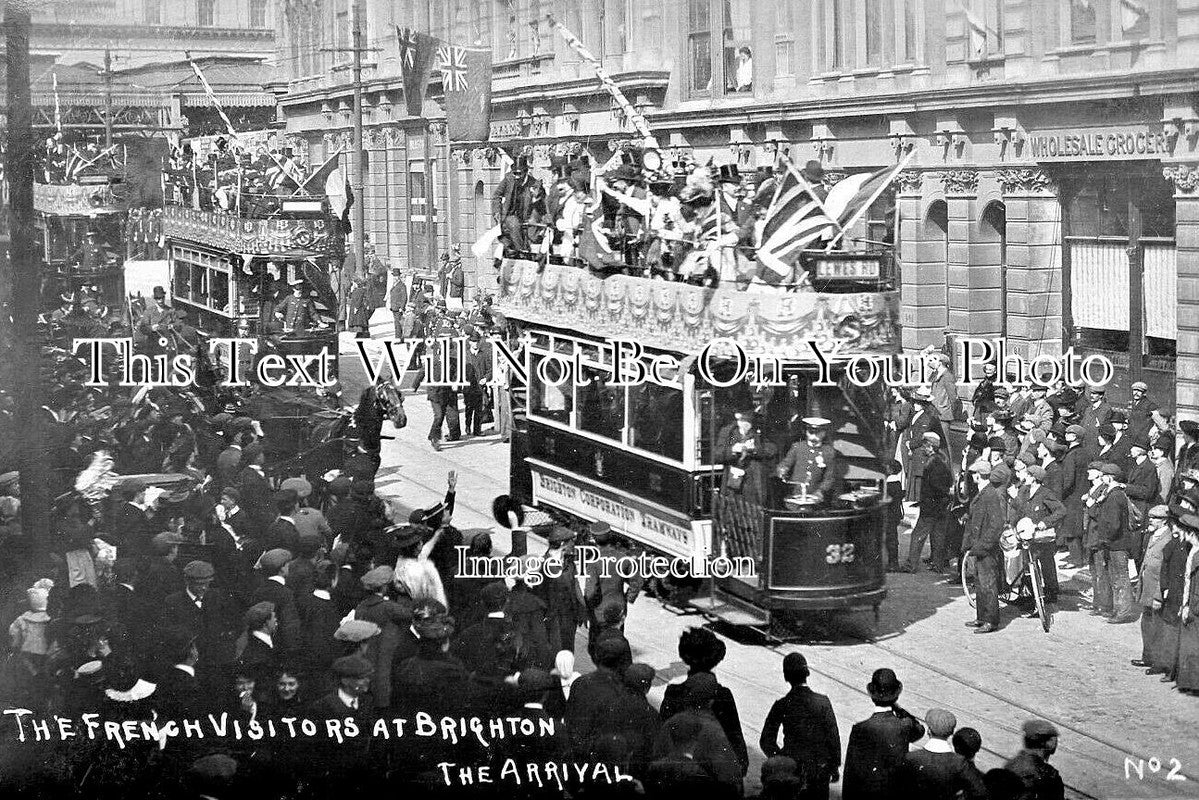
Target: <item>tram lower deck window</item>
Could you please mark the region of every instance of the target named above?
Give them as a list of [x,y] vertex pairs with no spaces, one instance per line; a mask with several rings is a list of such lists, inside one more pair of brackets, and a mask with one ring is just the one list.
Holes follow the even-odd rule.
[[528,399],[530,411],[537,416],[563,423],[569,424],[573,405],[573,399],[570,394],[571,386],[569,381],[559,386],[544,382],[535,374],[531,374],[530,378]]
[[619,442],[621,441],[625,424],[625,387],[610,387],[607,380],[608,374],[598,370],[589,370],[585,375],[586,384],[578,387],[579,426],[581,430]]
[[683,434],[684,400],[682,389],[650,383],[645,383],[630,390],[629,410],[630,430],[630,445],[677,461],[683,460]]

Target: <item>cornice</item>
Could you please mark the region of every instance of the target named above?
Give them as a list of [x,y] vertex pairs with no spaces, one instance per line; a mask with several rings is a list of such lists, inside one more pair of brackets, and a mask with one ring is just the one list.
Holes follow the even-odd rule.
[[770,123],[821,120],[845,116],[882,114],[898,116],[966,108],[985,108],[1140,98],[1169,94],[1190,93],[1199,79],[1199,69],[1189,67],[1151,72],[1112,74],[1084,74],[1026,81],[955,86],[940,86],[900,93],[851,95],[832,97],[799,97],[748,104],[741,98],[724,107],[717,105],[703,111],[691,108],[651,111],[646,115],[651,123],[681,126],[694,125],[700,119],[704,125]]
[[[181,40],[198,39],[208,40],[217,39],[251,39],[273,43],[276,31],[268,28],[260,29],[241,28],[195,27],[176,25],[100,24],[87,26],[88,37],[98,40],[109,38],[123,40],[140,38]],[[74,41],[79,37],[79,27],[70,24],[53,22],[34,22],[32,26],[31,37],[36,47],[42,49],[53,47],[55,43],[46,41],[48,37],[61,36]]]
[[[597,85],[594,77],[578,79],[496,87],[493,82],[492,106],[543,100],[550,95],[558,99],[592,97],[597,95]],[[670,76],[670,71],[647,70],[621,73],[611,77],[621,89],[667,89]],[[331,87],[297,94],[285,94],[280,99],[280,104],[289,107],[330,100],[351,94],[352,86],[349,82]],[[365,92],[385,91],[403,93],[403,83],[399,75],[385,78],[366,79],[362,85]],[[430,87],[439,87],[439,80],[431,80]],[[439,95],[431,94],[430,99],[436,99]],[[516,79],[503,78],[504,82]]]

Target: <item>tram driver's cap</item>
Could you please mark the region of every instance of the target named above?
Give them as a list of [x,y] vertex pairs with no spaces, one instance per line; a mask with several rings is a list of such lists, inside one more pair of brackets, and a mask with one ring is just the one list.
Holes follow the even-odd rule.
[[814,417],[805,417],[802,420],[807,427],[812,430],[821,430],[831,425],[831,420],[821,417],[812,416]]
[[1055,726],[1045,720],[1029,720],[1023,724],[1022,729],[1025,745],[1029,747],[1042,747],[1050,740],[1058,737],[1059,733]]
[[939,447],[941,443],[941,438],[938,434],[931,432],[925,432],[922,437],[925,442],[929,442],[935,446]]

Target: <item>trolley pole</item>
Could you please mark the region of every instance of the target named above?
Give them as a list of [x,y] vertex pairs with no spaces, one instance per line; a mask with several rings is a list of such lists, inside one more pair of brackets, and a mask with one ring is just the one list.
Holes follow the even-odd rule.
[[362,6],[360,0],[353,0],[352,40],[353,58],[353,126],[351,184],[354,196],[352,231],[352,246],[356,264],[364,265],[364,193],[363,156],[362,59],[363,49],[361,20]]
[[9,184],[8,223],[10,238],[7,266],[13,289],[11,309],[15,350],[13,385],[22,388],[17,392],[16,427],[22,522],[23,530],[33,538],[35,552],[46,553],[50,538],[50,475],[47,449],[43,434],[40,332],[37,323],[40,304],[40,279],[36,243],[33,195],[35,148],[29,62],[29,41],[31,18],[28,3],[17,0],[7,0],[4,9],[4,27],[7,75],[7,132],[5,169]]
[[103,77],[104,81],[104,105],[105,149],[110,148],[113,143],[113,117],[112,84],[112,71],[111,48],[105,48]]

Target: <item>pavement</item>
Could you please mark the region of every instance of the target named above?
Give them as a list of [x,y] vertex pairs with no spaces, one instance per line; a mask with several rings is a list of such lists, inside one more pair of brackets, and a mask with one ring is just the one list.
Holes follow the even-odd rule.
[[[959,727],[970,726],[981,732],[984,748],[977,759],[981,769],[996,767],[1020,749],[1020,724],[1033,717],[1049,720],[1061,730],[1059,749],[1051,761],[1062,773],[1070,797],[1121,798],[1199,798],[1199,698],[1188,697],[1128,662],[1140,655],[1139,624],[1111,625],[1089,614],[1090,570],[1061,570],[1063,599],[1049,634],[1015,607],[1004,607],[1001,631],[977,637],[962,625],[975,616],[956,579],[929,573],[888,575],[888,592],[877,627],[868,613],[818,619],[799,641],[768,641],[755,631],[712,622],[697,614],[680,614],[645,596],[630,608],[626,630],[635,658],[658,670],[649,698],[656,706],[666,683],[682,679],[687,672],[676,651],[679,634],[689,626],[709,624],[725,640],[729,652],[716,674],[736,697],[752,760],[746,791],[755,788],[762,758],[757,742],[770,705],[788,690],[780,670],[784,654],[802,651],[812,668],[811,687],[829,696],[836,712],[844,747],[852,723],[874,712],[864,689],[874,669],[892,667],[907,687],[899,703],[918,717],[935,706],[955,713]],[[509,448],[493,434],[444,445],[440,453],[433,451],[427,439],[432,409],[420,393],[405,397],[408,426],[384,442],[378,492],[406,508],[426,507],[442,499],[448,469],[458,472],[458,500],[453,522],[460,528],[491,529],[497,551],[506,552],[511,539],[490,517],[490,500],[507,490]],[[362,385],[352,339],[342,339],[342,380],[351,398]],[[372,335],[390,336],[390,321],[377,314]],[[579,645],[579,670],[588,668],[584,645]],[[907,529],[901,535],[901,553],[906,553]]]

